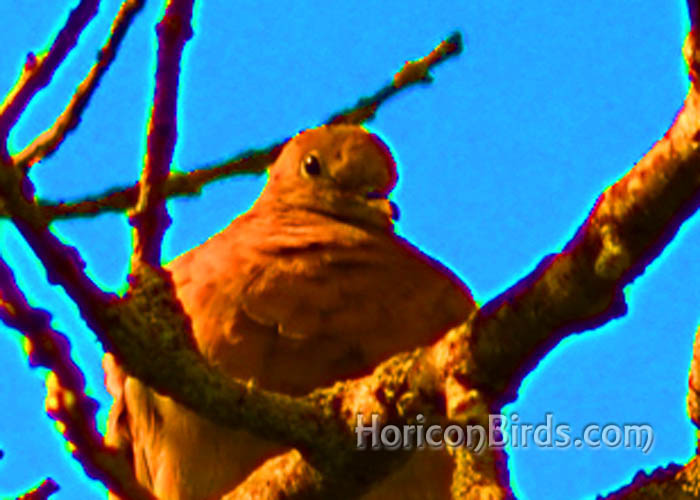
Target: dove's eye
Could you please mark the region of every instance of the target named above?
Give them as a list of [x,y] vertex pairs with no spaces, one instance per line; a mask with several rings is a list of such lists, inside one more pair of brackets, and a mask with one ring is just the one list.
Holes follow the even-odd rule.
[[316,176],[320,175],[321,171],[321,166],[320,161],[315,154],[309,154],[304,157],[302,164],[302,172],[308,176]]

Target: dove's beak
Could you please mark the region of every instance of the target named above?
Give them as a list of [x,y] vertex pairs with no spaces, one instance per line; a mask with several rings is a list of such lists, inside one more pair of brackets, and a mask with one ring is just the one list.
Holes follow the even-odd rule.
[[389,218],[396,221],[399,219],[399,211],[398,207],[394,202],[387,199],[386,195],[375,191],[366,194],[366,196],[368,205],[379,211]]

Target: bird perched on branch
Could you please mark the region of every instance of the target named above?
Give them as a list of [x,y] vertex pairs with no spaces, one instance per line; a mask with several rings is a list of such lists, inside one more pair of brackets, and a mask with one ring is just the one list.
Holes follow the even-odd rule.
[[[178,296],[190,317],[198,347],[207,360],[232,377],[252,379],[262,388],[298,395],[337,381],[369,373],[380,362],[395,353],[430,344],[449,328],[463,321],[477,308],[467,288],[447,269],[395,234],[393,227],[394,208],[387,197],[397,182],[396,166],[387,146],[375,135],[358,126],[336,125],[307,130],[290,139],[270,169],[268,183],[251,209],[209,240],[166,265],[172,273]],[[124,374],[109,354],[104,361],[108,389],[115,399],[108,423],[108,442],[130,450],[137,478],[161,499],[210,499],[231,490],[266,459],[286,450],[283,446],[259,439],[244,431],[221,428]]]

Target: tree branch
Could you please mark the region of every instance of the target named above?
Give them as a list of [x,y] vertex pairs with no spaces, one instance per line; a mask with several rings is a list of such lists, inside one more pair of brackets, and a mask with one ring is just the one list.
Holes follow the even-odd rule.
[[61,285],[79,308],[87,322],[95,325],[89,313],[109,304],[115,298],[101,291],[84,272],[85,264],[76,249],[63,244],[58,238],[49,231],[47,222],[36,203],[28,200],[24,193],[34,188],[28,178],[16,167],[0,166],[0,200],[10,214],[12,221],[40,260],[47,272],[47,277],[50,283]]
[[[467,376],[471,384],[495,395],[501,403],[513,400],[521,380],[561,339],[572,333],[596,327],[627,312],[622,288],[635,279],[672,239],[683,222],[696,212],[700,203],[700,153],[697,148],[700,137],[700,95],[693,85],[671,128],[637,164],[634,168],[600,196],[589,216],[561,253],[545,258],[533,272],[507,291],[484,306],[476,319],[471,342],[475,365]],[[694,29],[686,46],[691,72],[695,71],[698,48],[695,44]]]
[[177,103],[181,56],[185,43],[192,37],[191,19],[194,0],[168,0],[163,18],[156,27],[158,39],[157,66],[155,78],[155,89],[152,112],[148,127],[147,148],[145,163],[140,183],[139,199],[134,211],[130,216],[130,223],[135,227],[134,248],[134,260],[159,268],[160,264],[162,238],[171,221],[165,204],[164,187],[169,175],[173,152],[177,138]]
[[[318,490],[318,499],[342,492],[350,497],[361,493],[408,458],[407,454],[385,450],[358,454],[354,430],[358,413],[378,416],[380,425],[403,425],[414,420],[419,412],[430,422],[466,422],[486,418],[488,408],[477,392],[468,390],[450,375],[453,366],[456,341],[469,326],[465,325],[450,332],[432,348],[421,348],[409,353],[399,354],[384,362],[369,377],[336,383],[333,387],[319,389],[304,397],[293,397],[260,389],[254,385],[222,375],[216,368],[208,365],[180,334],[189,327],[171,286],[164,281],[170,278],[165,271],[145,267],[138,284],[118,306],[108,310],[103,325],[116,349],[115,356],[128,372],[159,392],[222,426],[245,429],[257,435],[301,450],[309,466],[291,469],[318,471],[322,479],[302,478],[289,484],[301,489],[300,499]],[[491,476],[482,471],[482,486],[491,491],[507,492],[507,471]],[[261,485],[254,481],[248,483],[246,491],[253,491]],[[447,411],[438,407],[441,400],[446,402]]]
[[[457,33],[443,41],[427,55],[414,61],[410,61],[395,75],[392,83],[383,87],[371,96],[360,99],[354,107],[348,108],[333,114],[325,123],[348,123],[359,124],[371,119],[382,104],[399,92],[417,83],[429,83],[428,70],[451,57],[458,55],[462,50],[461,34]],[[233,175],[244,174],[262,174],[276,159],[288,138],[266,148],[246,151],[234,157],[208,167],[200,168],[187,173],[171,173],[164,186],[165,197],[198,195],[207,183]],[[41,203],[42,215],[48,220],[80,216],[92,216],[109,211],[122,211],[135,206],[139,196],[139,184],[128,187],[120,187],[111,189],[103,194],[92,196],[82,200],[65,203]],[[8,214],[0,205],[0,217]]]
[[45,500],[55,493],[60,489],[58,484],[51,478],[46,478],[40,485],[24,494],[18,497],[17,500]]
[[[276,148],[261,150],[251,150],[221,164],[199,169],[186,173],[171,172],[164,187],[166,199],[177,196],[191,196],[199,194],[204,186],[213,181],[233,175],[246,174],[260,175],[266,171],[268,165],[272,163],[279,153],[282,146]],[[139,184],[126,187],[119,187],[111,189],[101,194],[90,196],[82,200],[66,203],[53,203],[41,200],[38,204],[42,219],[49,220],[87,216],[93,216],[108,212],[122,212],[134,206],[139,198]],[[9,217],[9,210],[0,203],[0,217]]]
[[137,13],[141,10],[144,4],[144,0],[125,0],[122,5],[111,27],[109,39],[99,52],[97,61],[93,66],[86,77],[78,86],[69,103],[50,128],[41,133],[23,150],[13,157],[14,164],[25,171],[37,162],[42,160],[54,152],[62,143],[66,136],[76,128],[80,122],[82,114],[89,103],[103,76],[108,70],[116,55],[120,45]]
[[9,133],[33,97],[50,82],[56,70],[77,43],[79,36],[87,25],[97,12],[99,5],[99,0],[81,0],[79,4],[70,14],[64,26],[58,34],[47,54],[37,56],[32,53],[29,53],[21,76],[0,107],[0,160],[4,163],[10,163],[7,148],[7,140]]
[[342,111],[331,116],[325,123],[330,124],[338,124],[342,123],[353,124],[360,124],[373,118],[379,106],[399,92],[417,83],[432,83],[432,78],[429,74],[429,70],[434,66],[453,56],[460,54],[464,48],[460,32],[455,32],[442,42],[427,55],[414,61],[407,61],[399,72],[394,75],[392,83],[385,86],[370,97],[360,99],[354,107]]
[[[95,416],[98,406],[96,401],[85,394],[85,383],[83,375],[78,366],[74,364],[70,356],[70,345],[67,338],[50,327],[50,316],[47,312],[32,308],[15,283],[14,276],[4,260],[0,259],[0,320],[24,335],[29,344],[29,362],[31,366],[43,366],[52,371],[47,380],[47,397],[46,406],[48,415],[58,422],[64,436],[71,445],[74,457],[83,467],[88,476],[99,479],[110,489],[128,498],[149,500],[153,498],[147,490],[137,483],[128,460],[116,450],[103,445],[103,437],[97,430]],[[35,491],[27,494],[26,498],[47,498],[58,486],[48,480]]]

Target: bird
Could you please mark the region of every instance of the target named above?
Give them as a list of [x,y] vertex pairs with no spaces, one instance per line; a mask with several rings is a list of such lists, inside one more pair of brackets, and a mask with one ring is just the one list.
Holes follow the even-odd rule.
[[[251,381],[261,388],[299,396],[341,380],[363,376],[391,355],[431,344],[451,328],[466,320],[478,308],[468,287],[452,272],[395,232],[396,207],[389,198],[398,178],[396,162],[389,147],[374,133],[359,125],[325,125],[300,132],[289,140],[268,170],[267,184],[249,210],[235,218],[225,229],[165,265],[173,279],[177,296],[190,318],[197,347],[206,360],[227,376]],[[110,353],[103,358],[106,386],[113,399],[105,442],[129,452],[137,479],[159,498],[190,500],[216,498],[230,491],[264,461],[290,449],[239,429],[223,428],[185,408],[125,373]],[[443,490],[420,477],[419,468],[432,467],[432,475],[442,475],[442,483],[448,482],[452,471],[444,456],[435,460],[432,453],[415,452],[424,456],[404,468],[404,478],[385,481],[387,492],[371,498],[426,498]],[[395,488],[408,484],[406,497]]]

